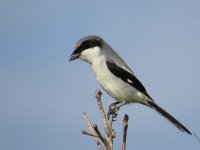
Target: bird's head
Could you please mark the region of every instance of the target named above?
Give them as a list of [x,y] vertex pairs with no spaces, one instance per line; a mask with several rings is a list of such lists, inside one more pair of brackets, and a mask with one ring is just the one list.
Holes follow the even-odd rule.
[[71,55],[69,59],[69,61],[72,61],[78,58],[87,62],[92,63],[92,60],[97,56],[99,56],[101,47],[102,47],[103,42],[102,38],[101,38],[98,36],[90,36],[92,35],[84,37],[83,38],[79,40],[76,44],[75,49]]

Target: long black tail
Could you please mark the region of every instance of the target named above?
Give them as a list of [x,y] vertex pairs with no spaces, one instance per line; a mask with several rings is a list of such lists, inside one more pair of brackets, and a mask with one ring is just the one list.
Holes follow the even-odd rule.
[[168,120],[174,125],[181,131],[184,132],[186,132],[191,135],[193,134],[184,126],[177,120],[171,115],[166,111],[159,106],[153,101],[148,101],[148,104],[159,113]]

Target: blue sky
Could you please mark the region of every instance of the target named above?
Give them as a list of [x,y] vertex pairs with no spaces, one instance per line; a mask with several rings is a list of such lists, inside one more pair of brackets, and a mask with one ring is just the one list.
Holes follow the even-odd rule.
[[[86,112],[93,122],[102,125],[94,96],[95,90],[100,88],[96,81],[89,65],[80,61],[69,63],[68,59],[74,48],[76,41],[87,35],[94,34],[103,37],[122,57],[132,69],[145,86],[151,96],[160,105],[173,115],[189,129],[200,136],[200,108],[199,81],[200,71],[199,67],[200,61],[200,4],[198,0],[154,1],[94,1],[90,0],[84,1],[73,0],[69,1],[59,0],[55,1],[51,0],[0,0],[0,66],[1,70],[0,77],[0,150],[32,150],[41,149],[45,150],[88,149],[93,149],[97,148],[92,138],[81,134],[81,129],[88,129],[81,113]],[[182,133],[154,111],[141,105],[134,104],[122,107],[119,113],[118,121],[113,124],[117,134],[114,145],[116,149],[121,148],[122,132],[122,120],[125,113],[130,116],[127,141],[127,149],[161,149],[165,150],[172,149],[179,149],[184,150],[200,148],[200,143],[192,136]],[[114,100],[103,91],[103,101],[106,109]]]

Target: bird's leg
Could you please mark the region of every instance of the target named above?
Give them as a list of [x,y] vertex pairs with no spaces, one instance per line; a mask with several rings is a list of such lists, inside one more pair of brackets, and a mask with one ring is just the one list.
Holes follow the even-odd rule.
[[[111,114],[113,115],[113,118],[116,118],[118,114],[117,115],[117,111],[119,111],[120,107],[126,104],[127,103],[122,102],[124,103],[118,102],[114,102],[116,103],[111,103],[113,104],[109,105],[109,110],[107,114],[108,119]],[[117,120],[112,120],[115,121]]]
[[[116,112],[120,109],[117,109],[117,106],[121,103],[119,102],[115,102],[109,105],[109,110],[107,115],[108,119],[110,115],[113,114],[113,118],[116,118],[118,114]],[[113,119],[113,121],[114,121],[114,120]]]

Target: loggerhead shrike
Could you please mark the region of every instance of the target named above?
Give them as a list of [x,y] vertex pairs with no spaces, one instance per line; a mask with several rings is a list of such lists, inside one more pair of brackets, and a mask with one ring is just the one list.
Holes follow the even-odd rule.
[[162,108],[156,104],[154,100],[150,96],[142,84],[137,78],[133,72],[117,53],[99,36],[86,36],[79,40],[76,45],[74,51],[70,57],[70,61],[74,60],[78,58],[91,64],[92,68],[97,80],[104,90],[120,104],[120,106],[131,103],[139,103],[149,107],[155,110],[167,119],[173,124],[180,130],[189,134],[191,134],[191,132],[170,114]]

